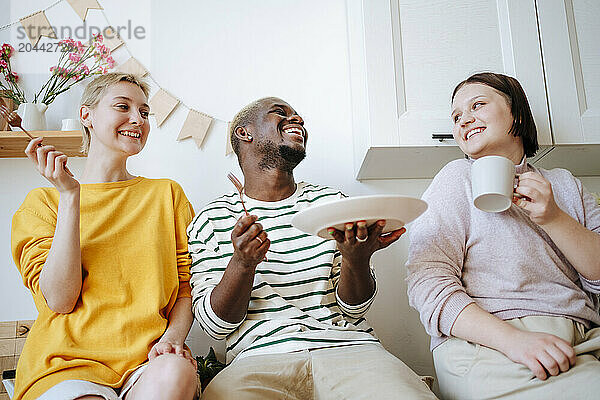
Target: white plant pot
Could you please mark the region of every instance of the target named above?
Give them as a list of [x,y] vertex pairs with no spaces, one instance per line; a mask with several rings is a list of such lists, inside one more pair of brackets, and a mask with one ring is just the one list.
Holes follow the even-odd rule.
[[29,131],[42,131],[46,130],[46,118],[45,113],[48,107],[46,104],[28,103],[23,103],[19,105],[17,112],[22,120],[22,124],[23,128]]

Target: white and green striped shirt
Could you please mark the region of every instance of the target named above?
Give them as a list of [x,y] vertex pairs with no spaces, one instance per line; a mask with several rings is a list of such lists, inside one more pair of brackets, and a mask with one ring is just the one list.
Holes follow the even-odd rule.
[[237,358],[253,355],[283,353],[309,349],[346,345],[379,342],[363,317],[376,295],[363,304],[350,306],[342,302],[337,295],[336,288],[339,278],[342,258],[334,240],[327,240],[303,233],[291,226],[291,219],[295,213],[312,205],[341,198],[343,193],[329,188],[300,182],[294,194],[288,198],[277,202],[264,202],[245,197],[245,203],[249,213],[257,216],[271,242],[266,261],[261,262],[257,267],[246,317],[239,323],[233,324],[220,319],[211,308],[210,297],[212,290],[220,281],[232,255],[231,231],[244,212],[237,191],[227,194],[213,201],[200,211],[188,228],[189,250],[192,258],[191,281],[194,315],[206,333],[216,339],[227,339],[227,363]]

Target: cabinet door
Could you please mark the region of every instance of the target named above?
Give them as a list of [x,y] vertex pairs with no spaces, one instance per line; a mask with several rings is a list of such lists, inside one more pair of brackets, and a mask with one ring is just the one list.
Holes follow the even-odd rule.
[[554,140],[555,144],[600,143],[600,22],[600,2],[596,0],[537,0],[542,48],[548,91],[548,97]]
[[455,85],[472,73],[486,71],[501,72],[515,77],[521,82],[528,96],[538,130],[538,138],[541,145],[551,145],[551,138],[538,33],[534,0],[469,0],[453,1],[391,0],[392,21],[399,145],[431,145],[437,142],[431,138],[433,133],[451,133],[450,112],[450,96]]

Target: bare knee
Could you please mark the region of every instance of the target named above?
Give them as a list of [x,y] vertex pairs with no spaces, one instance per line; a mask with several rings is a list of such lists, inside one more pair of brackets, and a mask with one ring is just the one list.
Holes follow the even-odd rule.
[[177,355],[171,354],[165,354],[155,358],[156,366],[160,369],[160,373],[155,377],[165,384],[184,385],[197,385],[197,374],[196,369],[189,360]]

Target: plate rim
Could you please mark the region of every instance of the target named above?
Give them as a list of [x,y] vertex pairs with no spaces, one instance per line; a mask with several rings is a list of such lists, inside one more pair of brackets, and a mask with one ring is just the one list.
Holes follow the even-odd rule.
[[[402,221],[404,225],[403,226],[413,221],[425,212],[429,207],[428,203],[421,198],[407,195],[383,194],[376,194],[374,195],[369,195],[346,197],[325,202],[311,206],[297,212],[291,219],[291,223],[295,228],[312,235],[319,236],[318,232],[322,230],[325,226],[316,228],[315,232],[310,231],[298,228],[297,223],[293,222],[304,213],[313,212],[317,209],[322,207],[331,206],[331,204],[341,203],[357,199],[364,200],[375,198],[384,199],[384,198],[399,199],[407,199],[413,201],[417,204],[425,205],[425,210],[409,222],[404,221],[399,218],[393,218],[393,219]],[[361,219],[369,220],[367,219],[390,219],[388,218],[381,218],[381,215],[372,218],[370,214]],[[330,226],[353,221],[346,221],[342,222],[338,222],[327,225]]]

